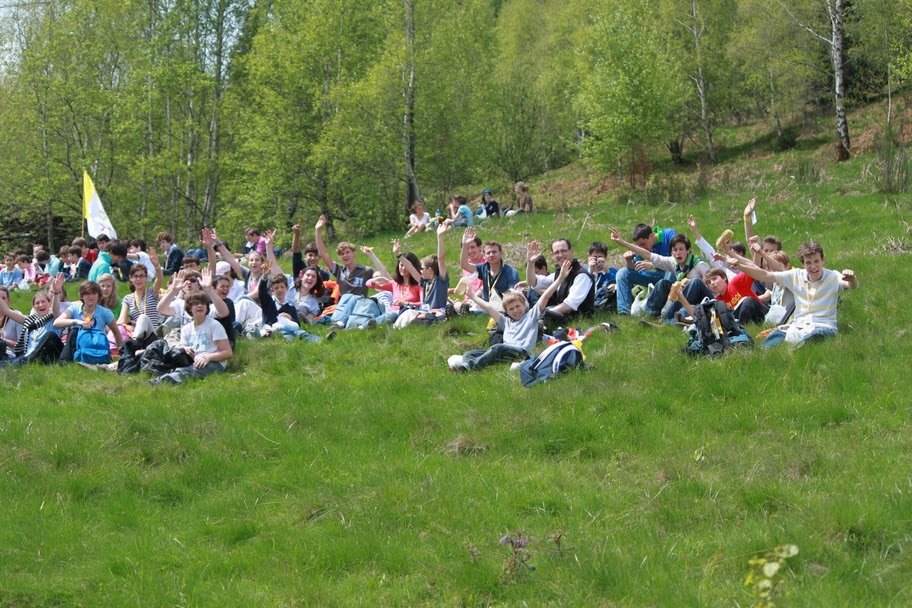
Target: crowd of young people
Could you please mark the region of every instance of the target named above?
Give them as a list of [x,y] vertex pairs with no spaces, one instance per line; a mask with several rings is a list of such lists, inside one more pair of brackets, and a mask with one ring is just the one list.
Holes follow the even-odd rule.
[[[599,311],[641,315],[672,325],[692,323],[695,306],[707,299],[724,302],[741,325],[757,324],[762,345],[797,344],[836,333],[838,292],[858,286],[853,270],[832,271],[824,267],[824,249],[813,240],[797,247],[798,268],[792,268],[779,237],[754,235],[757,201],[752,199],[744,209],[745,242],[736,243],[731,231],[724,231],[713,247],[701,234],[693,216],[688,223],[699,254],[693,251],[691,239],[673,229],[637,224],[629,242],[613,227],[606,239],[624,251],[619,267],[608,266],[609,246],[602,240],[591,243],[584,262],[577,258],[569,238],[556,238],[549,243],[555,272],[549,273],[538,241],[525,244],[525,280],[505,258],[501,242],[480,239],[474,227],[466,227],[460,240],[459,275],[452,283],[446,260],[445,233],[462,225],[460,212],[436,222],[436,250],[422,258],[393,241],[394,271],[390,272],[372,247],[359,248],[371,265],[358,263],[358,248],[349,241],[339,242],[332,257],[323,238],[327,219],[321,215],[314,228],[314,240],[303,245],[300,222],[292,228],[291,274],[284,273],[275,255],[275,231],[246,230],[242,249],[233,253],[212,229],[203,229],[199,245],[184,253],[165,231],[157,235],[157,248],[147,248],[143,240],[76,239],[54,257],[37,245],[32,252],[8,252],[0,277],[0,366],[64,360],[113,371],[155,370],[152,384],[174,383],[224,370],[233,353],[238,334],[253,340],[273,337],[319,342],[344,329],[439,323],[456,314],[488,315],[491,320],[491,346],[448,357],[451,370],[475,370],[499,361],[516,361],[531,358],[541,338],[566,339],[571,325]],[[30,311],[18,311],[8,304],[11,289],[34,289]],[[78,301],[67,301],[67,285],[78,283]],[[307,330],[314,324],[330,325],[323,338]],[[116,281],[129,283],[129,294],[118,299]],[[617,329],[607,322],[579,334],[583,339],[597,329]],[[521,182],[516,188],[518,201],[524,201],[528,191]],[[497,204],[486,190],[481,205]],[[522,212],[532,212],[530,200]]]

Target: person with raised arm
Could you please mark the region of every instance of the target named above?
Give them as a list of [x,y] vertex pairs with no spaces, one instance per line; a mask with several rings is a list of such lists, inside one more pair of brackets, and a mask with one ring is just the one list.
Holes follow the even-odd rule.
[[503,302],[504,314],[497,307],[479,297],[475,291],[470,289],[469,296],[477,305],[489,315],[503,332],[503,342],[486,349],[476,349],[468,351],[461,355],[451,356],[448,360],[448,366],[455,371],[477,370],[494,363],[503,362],[521,361],[532,357],[534,348],[538,340],[539,320],[551,297],[572,272],[572,262],[568,259],[562,265],[557,278],[540,297],[536,305],[529,307],[526,298],[518,291],[509,291],[504,297]]
[[[414,322],[429,324],[435,323],[446,319],[447,294],[449,286],[449,278],[446,266],[444,233],[449,229],[449,224],[442,223],[436,228],[437,252],[421,259],[419,272],[422,297],[421,304],[418,309],[404,311],[396,320],[395,327],[402,328]],[[400,260],[410,274],[414,270],[410,257],[404,256]]]
[[315,239],[319,254],[337,281],[341,296],[335,310],[328,321],[337,326],[344,326],[355,304],[357,297],[366,296],[368,292],[367,281],[374,276],[374,268],[357,263],[355,245],[347,241],[340,242],[337,246],[336,251],[342,263],[335,262],[326,249],[323,238],[323,230],[327,223],[327,216],[321,215],[315,226]]
[[515,286],[520,280],[518,272],[511,266],[503,262],[503,250],[501,244],[495,241],[486,241],[483,247],[484,263],[478,264],[472,264],[469,260],[468,244],[476,239],[474,229],[467,229],[464,233],[460,258],[460,267],[469,272],[476,272],[482,283],[481,299],[488,302],[501,300],[504,294]]
[[552,255],[557,271],[548,277],[541,278],[535,273],[534,260],[539,256],[539,244],[536,240],[530,244],[527,268],[527,280],[529,287],[534,288],[540,283],[548,284],[555,281],[565,262],[571,262],[571,271],[569,277],[555,293],[553,297],[553,303],[545,309],[543,315],[549,328],[553,330],[560,326],[566,325],[568,321],[580,315],[591,315],[594,311],[594,282],[591,276],[574,256],[572,246],[567,238],[558,238],[551,243]]

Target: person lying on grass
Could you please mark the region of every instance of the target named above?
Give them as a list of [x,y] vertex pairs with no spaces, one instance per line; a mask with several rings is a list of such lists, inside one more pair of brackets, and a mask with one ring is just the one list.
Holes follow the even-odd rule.
[[530,358],[534,347],[538,340],[539,320],[551,297],[570,274],[572,269],[572,262],[568,260],[562,264],[557,278],[540,297],[536,305],[530,308],[521,292],[509,291],[505,294],[503,300],[504,314],[493,305],[479,297],[476,291],[470,289],[468,294],[472,301],[489,315],[503,332],[503,343],[494,345],[487,349],[476,349],[468,351],[462,355],[454,355],[448,359],[448,366],[455,371],[477,370],[494,363],[520,361]]
[[817,241],[807,241],[798,248],[798,258],[803,267],[777,272],[766,271],[743,257],[729,255],[727,262],[757,280],[780,284],[793,293],[795,308],[791,320],[787,325],[781,325],[767,335],[761,346],[772,347],[785,342],[798,346],[811,339],[829,337],[837,334],[837,308],[839,293],[846,289],[857,289],[858,282],[853,270],[847,269],[837,272],[824,267],[824,250]]
[[181,328],[179,346],[193,361],[192,365],[178,368],[173,371],[150,380],[150,384],[179,384],[189,377],[203,377],[213,373],[225,371],[227,361],[234,355],[224,328],[220,323],[210,317],[210,297],[204,293],[194,292],[187,296],[184,302],[185,311],[192,320]]

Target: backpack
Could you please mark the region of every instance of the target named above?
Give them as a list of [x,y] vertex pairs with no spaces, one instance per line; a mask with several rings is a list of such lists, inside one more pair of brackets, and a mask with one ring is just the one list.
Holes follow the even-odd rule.
[[82,329],[77,333],[76,340],[76,349],[73,356],[73,360],[77,362],[96,364],[105,364],[111,361],[110,349],[107,337],[102,329],[93,326],[90,330]]
[[584,367],[583,354],[580,348],[571,342],[562,341],[549,346],[534,358],[524,361],[519,368],[521,382],[524,387],[530,387],[555,377],[560,373],[579,367]]
[[732,312],[724,302],[714,299],[706,298],[694,308],[694,324],[688,331],[690,335],[689,341],[683,352],[692,355],[718,356],[731,349],[741,347],[750,347],[753,343],[750,337],[736,321]]

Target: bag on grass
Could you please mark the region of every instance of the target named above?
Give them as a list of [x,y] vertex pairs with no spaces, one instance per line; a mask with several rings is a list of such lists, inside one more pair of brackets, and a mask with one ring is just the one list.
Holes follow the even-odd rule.
[[582,349],[570,342],[562,341],[549,346],[534,358],[524,361],[519,368],[521,382],[524,387],[530,387],[555,377],[562,372],[584,366]]
[[96,364],[104,364],[108,363],[112,360],[108,340],[102,328],[93,327],[90,329],[80,329],[77,334],[76,339],[76,349],[73,356],[73,360],[77,362]]
[[683,352],[692,355],[718,356],[731,349],[741,347],[749,347],[753,345],[752,339],[736,321],[732,312],[724,302],[706,297],[701,303],[694,307],[694,324],[689,330],[690,336],[689,341]]

